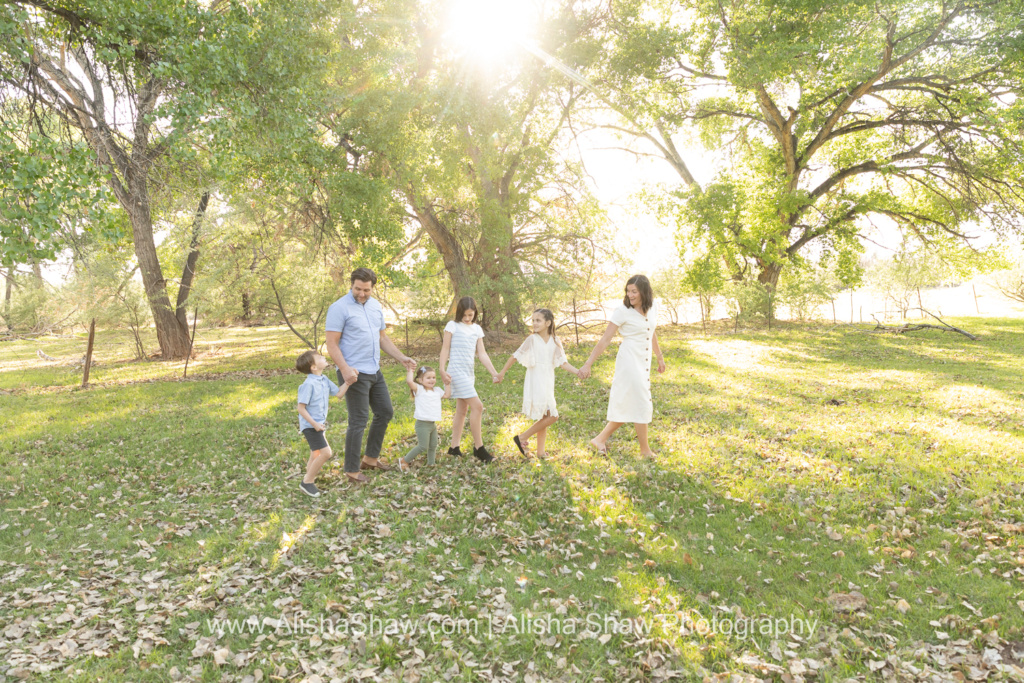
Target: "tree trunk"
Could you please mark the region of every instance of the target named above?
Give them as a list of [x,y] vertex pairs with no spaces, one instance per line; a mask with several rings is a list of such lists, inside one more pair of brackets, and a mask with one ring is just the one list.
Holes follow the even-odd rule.
[[442,257],[445,268],[449,275],[453,289],[455,301],[464,296],[468,296],[473,288],[465,255],[456,237],[437,216],[431,207],[420,205],[409,191],[407,197],[420,225],[424,228]]
[[783,266],[781,263],[762,264],[761,271],[758,276],[758,282],[766,287],[768,295],[768,309],[766,312],[766,317],[768,321],[769,329],[774,315],[774,299],[777,288],[778,282]]
[[151,308],[162,358],[166,360],[185,358],[189,350],[189,337],[186,325],[182,325],[172,308],[156,250],[146,181],[144,173],[136,174],[135,181],[129,184],[129,197],[134,200],[134,206],[126,206],[132,226],[134,249],[139,266],[147,299]]
[[5,289],[4,306],[3,308],[4,312],[3,316],[9,330],[13,329],[10,324],[10,312],[13,292],[14,278],[14,268],[10,267],[5,275],[6,284]]
[[782,264],[776,263],[770,264],[762,265],[761,270],[758,276],[758,282],[774,292],[777,286],[782,269]]
[[175,310],[176,317],[179,323],[184,329],[188,330],[187,313],[187,307],[196,266],[200,253],[199,247],[201,226],[209,200],[209,192],[204,192],[194,215],[190,244],[190,250],[183,271],[178,292]]

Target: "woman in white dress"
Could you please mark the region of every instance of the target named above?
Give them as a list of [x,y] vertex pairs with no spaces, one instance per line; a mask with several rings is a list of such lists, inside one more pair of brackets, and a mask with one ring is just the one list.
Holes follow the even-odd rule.
[[454,320],[447,323],[444,331],[439,370],[444,383],[452,385],[452,396],[456,401],[449,455],[462,455],[460,444],[467,411],[470,417],[470,429],[474,444],[474,456],[484,462],[490,462],[493,458],[482,443],[482,419],[483,405],[478,396],[475,387],[475,358],[479,357],[484,366],[490,373],[494,382],[500,381],[484,346],[484,332],[477,322],[477,307],[472,297],[463,297],[458,302]]
[[559,419],[554,391],[555,385],[555,368],[561,368],[577,376],[578,370],[568,362],[561,345],[554,333],[554,315],[549,309],[538,309],[533,314],[531,323],[533,332],[513,354],[498,375],[499,381],[503,380],[505,374],[517,360],[526,368],[523,392],[522,412],[536,422],[525,431],[513,437],[513,441],[522,454],[530,457],[529,441],[535,434],[537,438],[536,455],[541,458],[545,456],[546,429]]
[[656,311],[653,304],[653,293],[648,277],[636,274],[627,281],[623,303],[612,312],[610,321],[604,334],[580,370],[578,375],[584,379],[589,376],[594,362],[606,350],[617,330],[623,338],[616,356],[615,372],[610,393],[606,427],[588,443],[598,452],[608,456],[607,441],[618,428],[629,422],[634,423],[642,457],[655,456],[648,443],[648,424],[652,421],[653,409],[650,387],[650,371],[652,350],[658,362],[658,372],[662,373],[667,369],[656,335]]

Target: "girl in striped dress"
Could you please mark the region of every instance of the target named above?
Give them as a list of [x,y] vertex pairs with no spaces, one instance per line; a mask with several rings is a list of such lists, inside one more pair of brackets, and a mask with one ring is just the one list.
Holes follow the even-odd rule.
[[455,319],[447,323],[444,332],[440,360],[440,374],[445,384],[451,384],[451,397],[456,399],[456,408],[452,426],[451,446],[447,451],[449,455],[462,455],[460,445],[466,414],[470,416],[470,429],[474,444],[474,456],[484,462],[489,462],[494,458],[483,445],[482,434],[482,419],[483,405],[478,396],[475,387],[475,360],[477,356],[491,375],[494,382],[499,382],[498,375],[484,347],[484,331],[476,322],[478,313],[475,301],[470,297],[463,297],[457,304]]

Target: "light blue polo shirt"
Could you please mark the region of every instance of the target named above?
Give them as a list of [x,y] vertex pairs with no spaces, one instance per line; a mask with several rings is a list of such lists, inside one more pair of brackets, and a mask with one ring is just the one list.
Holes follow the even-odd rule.
[[[312,419],[322,424],[326,421],[329,407],[329,397],[337,395],[340,390],[338,386],[326,376],[310,373],[298,389],[298,398],[297,403],[306,405],[306,409]],[[299,414],[299,427],[300,431],[313,426]]]
[[346,362],[359,372],[374,375],[380,370],[380,332],[386,329],[383,309],[379,302],[371,296],[365,304],[359,304],[350,292],[330,305],[326,318],[326,332],[341,332],[339,348]]

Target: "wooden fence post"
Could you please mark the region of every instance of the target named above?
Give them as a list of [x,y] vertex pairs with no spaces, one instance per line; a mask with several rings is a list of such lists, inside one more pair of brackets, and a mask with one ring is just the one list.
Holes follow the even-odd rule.
[[92,318],[90,326],[85,362],[82,385],[83,388],[87,387],[89,379],[91,365],[94,346],[95,329],[96,319]]

